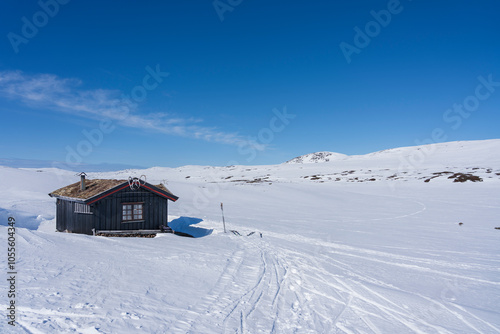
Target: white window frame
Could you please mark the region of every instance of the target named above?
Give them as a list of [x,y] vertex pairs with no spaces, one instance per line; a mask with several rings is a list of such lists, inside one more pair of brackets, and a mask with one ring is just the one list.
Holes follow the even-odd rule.
[[90,205],[88,205],[83,203],[79,203],[75,202],[74,205],[74,211],[75,213],[88,214],[93,214]]
[[122,223],[138,222],[143,221],[144,221],[144,202],[133,202],[131,203],[122,203]]

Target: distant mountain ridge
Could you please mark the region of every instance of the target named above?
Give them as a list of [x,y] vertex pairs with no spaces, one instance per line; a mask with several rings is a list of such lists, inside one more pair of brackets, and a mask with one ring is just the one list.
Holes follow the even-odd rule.
[[324,152],[317,152],[304,155],[294,158],[284,163],[291,164],[314,163],[318,163],[327,162],[335,160],[342,160],[348,157],[347,155],[339,153],[323,151]]
[[4,158],[0,158],[0,166],[5,166],[13,168],[59,168],[72,171],[99,172],[113,171],[127,169],[144,169],[145,167],[137,165],[133,165],[116,163],[87,164],[83,163],[78,164],[55,161],[31,159]]
[[500,163],[500,139],[493,139],[489,140],[465,141],[458,141],[428,144],[424,145],[392,148],[362,155],[348,155],[332,152],[317,152],[303,155],[292,159],[285,162],[285,164],[297,164],[326,163],[334,161],[342,162],[353,161],[364,161],[369,160],[375,163],[377,161],[393,161],[394,166],[400,163],[408,163],[415,166],[432,163],[447,164],[457,164],[462,165],[482,163],[494,166]]

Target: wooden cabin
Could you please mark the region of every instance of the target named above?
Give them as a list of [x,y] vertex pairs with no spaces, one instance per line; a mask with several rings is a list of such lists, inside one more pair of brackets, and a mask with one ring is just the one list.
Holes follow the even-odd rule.
[[86,234],[114,231],[127,231],[162,230],[168,226],[168,201],[175,202],[178,198],[167,189],[163,184],[155,185],[149,184],[144,180],[136,178],[127,180],[101,179],[86,179],[83,172],[80,181],[52,192],[48,195],[56,198],[56,230],[61,231]]

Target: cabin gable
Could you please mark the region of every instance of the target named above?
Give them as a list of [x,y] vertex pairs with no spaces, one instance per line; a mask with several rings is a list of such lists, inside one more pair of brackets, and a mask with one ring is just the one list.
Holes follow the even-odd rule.
[[[148,190],[141,188],[137,190],[131,190],[129,186],[100,200],[90,206],[94,208],[95,230],[138,230],[145,229],[149,230],[160,229],[162,225],[167,227],[168,223],[168,199],[160,197]],[[129,221],[123,219],[123,205],[133,205],[136,204],[142,204],[142,219]]]

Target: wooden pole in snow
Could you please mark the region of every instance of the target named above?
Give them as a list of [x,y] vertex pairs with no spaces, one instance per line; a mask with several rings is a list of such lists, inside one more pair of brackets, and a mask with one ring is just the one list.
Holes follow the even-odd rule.
[[226,229],[224,215],[223,208],[223,204],[221,201],[222,220],[223,220],[224,233],[226,233]]

